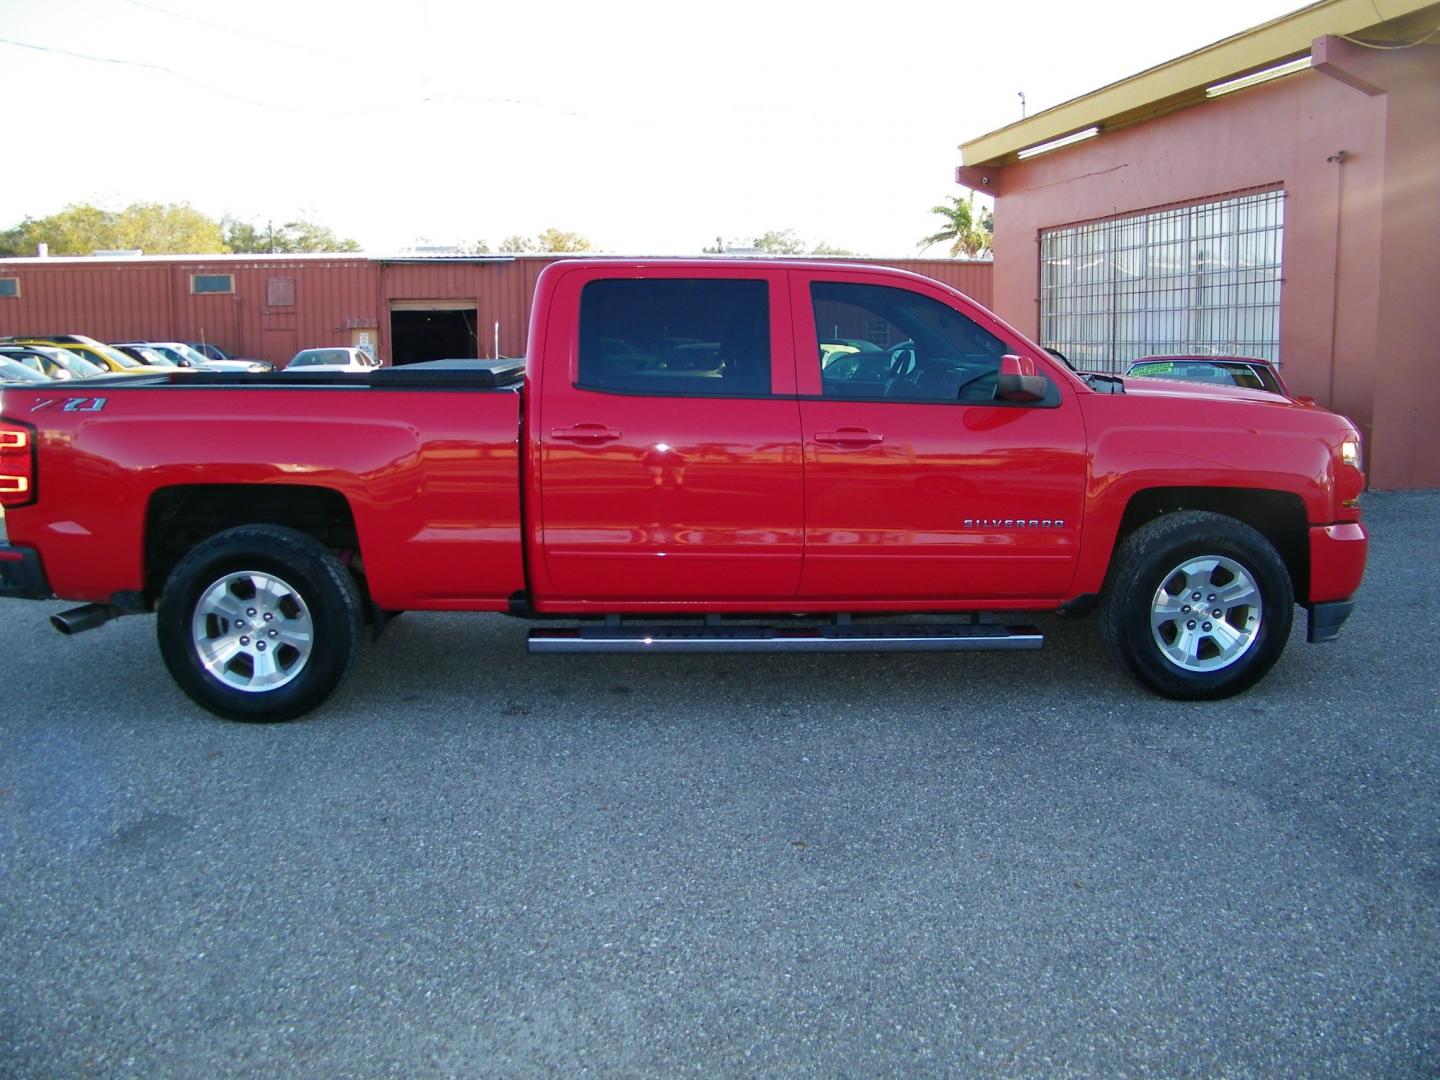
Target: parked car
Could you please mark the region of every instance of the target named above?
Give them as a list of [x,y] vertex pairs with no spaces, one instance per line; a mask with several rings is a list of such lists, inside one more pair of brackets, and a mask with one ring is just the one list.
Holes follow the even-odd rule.
[[0,354],[18,362],[54,380],[66,380],[87,378],[105,374],[105,370],[81,356],[58,347],[34,345],[29,346],[3,345],[0,349]]
[[233,371],[245,371],[256,372],[273,370],[273,366],[263,361],[247,360],[213,360],[187,343],[174,341],[152,342],[143,343],[168,357],[179,367],[191,370]]
[[[1044,633],[1024,621],[968,619],[969,614],[1096,610],[1103,646],[1151,690],[1173,699],[1221,699],[1252,687],[1284,653],[1298,604],[1309,610],[1308,641],[1334,641],[1354,605],[1366,560],[1360,432],[1346,418],[1242,388],[1078,376],[1005,323],[944,284],[882,267],[762,261],[585,259],[553,262],[538,277],[526,361],[417,364],[346,375],[376,366],[346,349],[305,349],[296,367],[332,375],[217,376],[214,393],[167,393],[182,377],[111,381],[102,397],[70,399],[33,387],[0,394],[0,495],[10,539],[0,545],[0,597],[72,599],[82,605],[51,617],[62,633],[86,632],[117,616],[156,611],[159,653],[184,692],[216,714],[251,720],[294,718],[321,704],[353,666],[367,613],[379,629],[391,613],[409,610],[484,611],[575,620],[531,629],[530,650],[545,654],[1027,650],[1041,647]],[[887,378],[828,377],[852,352],[821,368],[818,343],[843,312],[890,324]],[[716,344],[719,367],[665,367],[676,344]],[[953,616],[949,622],[895,622],[885,613]],[[656,355],[616,350],[604,342],[642,343]],[[1007,664],[1022,696],[1026,664]]]
[[380,361],[364,350],[348,347],[307,348],[298,352],[290,361],[284,370],[293,370],[313,373],[336,372],[367,372],[382,366]]
[[1261,390],[1291,397],[1276,365],[1265,359],[1240,357],[1153,356],[1134,360],[1123,373],[1126,378],[1137,377],[1167,379],[1189,382],[1205,383]]
[[50,381],[49,377],[16,360],[6,357],[0,356],[0,383],[41,383]]
[[79,355],[112,374],[136,375],[165,373],[173,369],[162,366],[145,365],[117,349],[84,335],[56,335],[52,336],[37,336],[8,339],[9,343],[58,347]]
[[199,342],[189,342],[185,344],[208,359],[215,370],[238,370],[267,371],[274,370],[274,365],[267,361],[237,356],[212,343]]
[[144,365],[172,369],[178,369],[180,365],[175,358],[148,344],[112,344],[112,347],[124,353]]

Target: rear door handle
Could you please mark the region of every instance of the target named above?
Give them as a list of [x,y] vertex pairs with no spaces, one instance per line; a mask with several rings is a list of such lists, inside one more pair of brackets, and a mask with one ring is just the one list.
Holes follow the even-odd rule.
[[858,447],[878,444],[884,442],[884,435],[880,433],[874,433],[862,428],[842,428],[836,431],[818,432],[814,435],[815,442]]
[[552,439],[573,442],[584,445],[598,445],[620,439],[622,435],[620,431],[598,423],[582,423],[570,428],[553,428],[550,433]]

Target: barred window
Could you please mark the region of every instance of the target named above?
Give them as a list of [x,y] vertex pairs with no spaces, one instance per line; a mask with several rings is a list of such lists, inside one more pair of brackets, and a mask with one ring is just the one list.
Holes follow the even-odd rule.
[[1279,319],[1284,192],[1275,190],[1166,210],[1045,230],[1041,234],[1041,343],[1062,351],[1080,370],[1117,371],[1136,358],[1151,355],[1243,355],[1278,361]]

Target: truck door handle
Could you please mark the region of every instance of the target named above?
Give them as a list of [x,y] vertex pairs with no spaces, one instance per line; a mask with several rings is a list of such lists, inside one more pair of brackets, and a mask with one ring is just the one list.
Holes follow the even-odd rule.
[[818,432],[814,435],[815,442],[857,447],[882,443],[884,439],[883,433],[874,433],[862,428],[842,428],[836,431]]
[[622,435],[620,431],[598,423],[582,423],[570,428],[555,428],[550,431],[552,439],[568,441],[586,445],[596,445],[620,439]]

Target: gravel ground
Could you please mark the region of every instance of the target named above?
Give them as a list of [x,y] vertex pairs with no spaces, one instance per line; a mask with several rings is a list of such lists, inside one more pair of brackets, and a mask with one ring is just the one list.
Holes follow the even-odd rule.
[[1240,700],[1186,706],[1148,697],[1102,658],[1091,621],[1040,620],[1051,639],[1043,653],[850,657],[526,658],[523,625],[497,617],[408,615],[367,651],[345,691],[313,718],[280,727],[231,725],[191,707],[162,670],[149,619],[131,619],[67,640],[45,626],[53,606],[0,600],[0,1073],[13,1076],[848,1075],[1435,1077],[1440,1070],[1440,745],[1436,688],[1439,491],[1368,496],[1373,562],[1357,608],[1337,645],[1306,646],[1302,621],[1272,676]]

